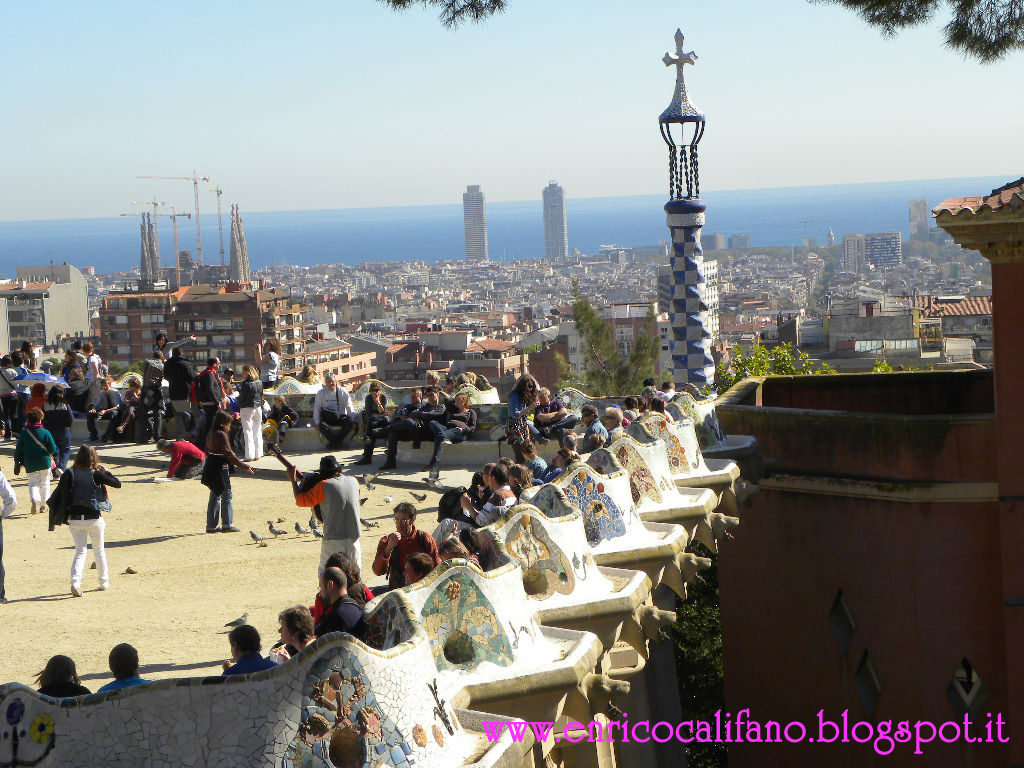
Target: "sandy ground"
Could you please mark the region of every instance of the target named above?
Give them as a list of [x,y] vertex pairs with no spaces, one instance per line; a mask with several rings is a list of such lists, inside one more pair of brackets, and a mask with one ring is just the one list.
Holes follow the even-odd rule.
[[[278,640],[276,615],[287,606],[312,603],[316,590],[320,540],[293,532],[296,521],[306,526],[310,510],[296,508],[288,482],[233,476],[235,523],[241,534],[205,534],[207,491],[198,481],[152,482],[164,472],[119,464],[114,455],[101,452],[101,462],[122,480],[123,487],[110,493],[114,511],[105,514],[107,555],[111,576],[110,590],[100,591],[90,548],[81,598],[70,597],[71,536],[66,526],[49,533],[45,515],[31,515],[25,476],[13,477],[11,457],[0,457],[0,466],[14,487],[20,504],[15,516],[3,521],[4,551],[8,605],[0,606],[0,681],[30,684],[50,656],[60,653],[74,658],[84,685],[94,690],[112,678],[106,662],[109,649],[118,642],[129,642],[139,650],[143,676],[152,679],[218,674],[229,652],[224,624],[246,612],[263,637],[265,649]],[[384,582],[369,570],[380,536],[392,532],[391,508],[400,501],[412,501],[421,512],[420,528],[434,530],[438,494],[424,487],[416,493],[429,493],[426,502],[415,501],[410,490],[378,484],[373,492],[363,488],[363,518],[379,522],[380,527],[363,531],[363,579],[372,586]],[[267,531],[267,521],[280,519],[288,534],[275,538]],[[256,547],[247,532],[251,529],[269,538],[268,547]],[[310,456],[299,467],[316,462]],[[122,573],[130,566],[137,575]]]

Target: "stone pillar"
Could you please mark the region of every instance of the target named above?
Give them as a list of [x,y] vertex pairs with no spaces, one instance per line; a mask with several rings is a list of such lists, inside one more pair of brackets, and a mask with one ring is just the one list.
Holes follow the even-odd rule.
[[706,205],[699,199],[684,199],[669,201],[665,206],[668,225],[672,233],[671,269],[673,274],[670,347],[673,364],[673,379],[677,386],[688,383],[700,387],[713,383],[715,371],[714,361],[708,348],[711,339],[707,326],[708,307],[702,295],[705,282],[703,271],[703,255],[700,243],[700,233],[704,224]]
[[977,250],[992,263],[994,380],[996,413],[997,470],[999,493],[999,519],[1004,637],[1005,643],[1006,703],[1004,736],[1008,736],[1009,764],[1024,764],[1024,559],[1019,555],[1024,538],[1024,358],[1017,337],[1024,325],[1024,202],[1024,182],[1023,178],[992,192],[988,197],[961,198],[945,201],[935,208],[937,224],[951,235],[961,247]]

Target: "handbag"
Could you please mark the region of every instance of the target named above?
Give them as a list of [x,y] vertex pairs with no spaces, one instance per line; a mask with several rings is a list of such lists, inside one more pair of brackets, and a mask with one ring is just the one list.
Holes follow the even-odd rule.
[[[27,429],[23,430],[28,434],[31,439],[43,450],[48,452],[47,447],[34,435],[32,431]],[[56,466],[56,461],[54,457],[50,454],[50,470],[54,469]]]
[[509,444],[514,446],[521,445],[526,442],[529,436],[529,432],[527,424],[527,418],[524,411],[522,415],[509,418],[506,423],[506,439]]
[[103,496],[103,499],[97,501],[97,509],[101,512],[108,512],[112,511],[112,505],[109,499],[108,493],[105,485],[98,484]]

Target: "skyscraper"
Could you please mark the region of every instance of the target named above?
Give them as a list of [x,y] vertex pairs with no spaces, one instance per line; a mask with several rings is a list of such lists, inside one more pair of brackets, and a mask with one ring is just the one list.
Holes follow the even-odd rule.
[[466,259],[470,261],[488,261],[488,242],[486,218],[485,198],[479,185],[467,185],[467,191],[463,195]]
[[545,246],[545,258],[549,261],[564,261],[568,256],[567,217],[564,189],[552,180],[542,192],[543,203]]
[[927,200],[913,200],[909,202],[910,240],[921,241],[928,241],[931,218],[931,211]]

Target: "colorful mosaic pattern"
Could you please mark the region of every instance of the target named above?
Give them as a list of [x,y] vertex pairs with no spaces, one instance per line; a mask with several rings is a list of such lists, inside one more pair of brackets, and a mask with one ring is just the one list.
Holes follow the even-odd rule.
[[663,502],[663,496],[656,480],[651,473],[649,468],[631,441],[624,439],[615,442],[611,449],[619,464],[629,474],[631,494],[635,505],[639,505],[645,498],[659,504]]
[[375,767],[410,768],[415,762],[409,758],[413,748],[389,715],[381,706],[367,682],[369,678],[359,660],[350,652],[341,647],[333,656],[322,659],[310,669],[306,682],[299,729],[278,768],[364,768]]
[[562,401],[569,411],[578,415],[583,405],[595,402],[580,390],[573,388],[566,388],[561,390],[557,394],[557,398]]
[[666,453],[671,473],[676,474],[685,472],[690,468],[683,445],[669,427],[667,419],[662,414],[652,413],[644,416],[640,421],[654,437],[666,441]]
[[511,643],[491,604],[474,580],[471,573],[461,570],[438,581],[420,612],[423,626],[430,640],[435,663],[439,671],[458,669],[469,671],[485,660],[500,666],[508,666],[514,662]]
[[714,447],[726,441],[726,436],[717,418],[713,400],[704,401],[699,403],[688,393],[683,392],[678,394],[671,402],[680,408],[687,417],[693,420],[699,444],[703,448]]
[[[400,388],[390,386],[377,380],[371,380],[364,383],[351,394],[354,404],[361,409],[366,397],[369,393],[370,384],[375,382],[381,384],[382,390],[387,397],[390,406],[406,404],[410,395],[414,389],[421,385]],[[471,385],[465,385],[452,394],[464,393],[469,397],[471,405],[496,404],[500,402],[498,391],[494,388],[482,391]]]
[[413,638],[415,631],[410,609],[396,593],[388,593],[381,599],[380,603],[371,614],[366,616],[367,630],[365,640],[367,644],[380,650],[386,650]]
[[673,248],[670,260],[670,266],[673,278],[670,312],[671,334],[669,341],[673,364],[673,381],[703,386],[714,382],[715,364],[710,352],[711,337],[707,327],[708,306],[704,300],[705,281],[703,270],[703,253],[700,243],[700,234],[704,221],[705,205],[699,200],[672,200],[665,206],[672,235]]
[[569,562],[563,552],[551,538],[543,524],[533,515],[524,512],[506,531],[505,546],[509,553],[523,566],[523,581],[526,594],[533,599],[543,600],[555,593],[568,594],[575,589],[575,577]]
[[591,547],[597,546],[602,541],[625,535],[626,526],[622,511],[605,491],[603,482],[586,465],[576,464],[566,470],[558,481],[569,503],[576,507],[582,512],[586,537]]
[[0,766],[33,766],[44,760],[57,743],[58,738],[53,717],[44,711],[35,711],[34,701],[26,696],[16,694],[2,701],[4,718],[0,723]]

